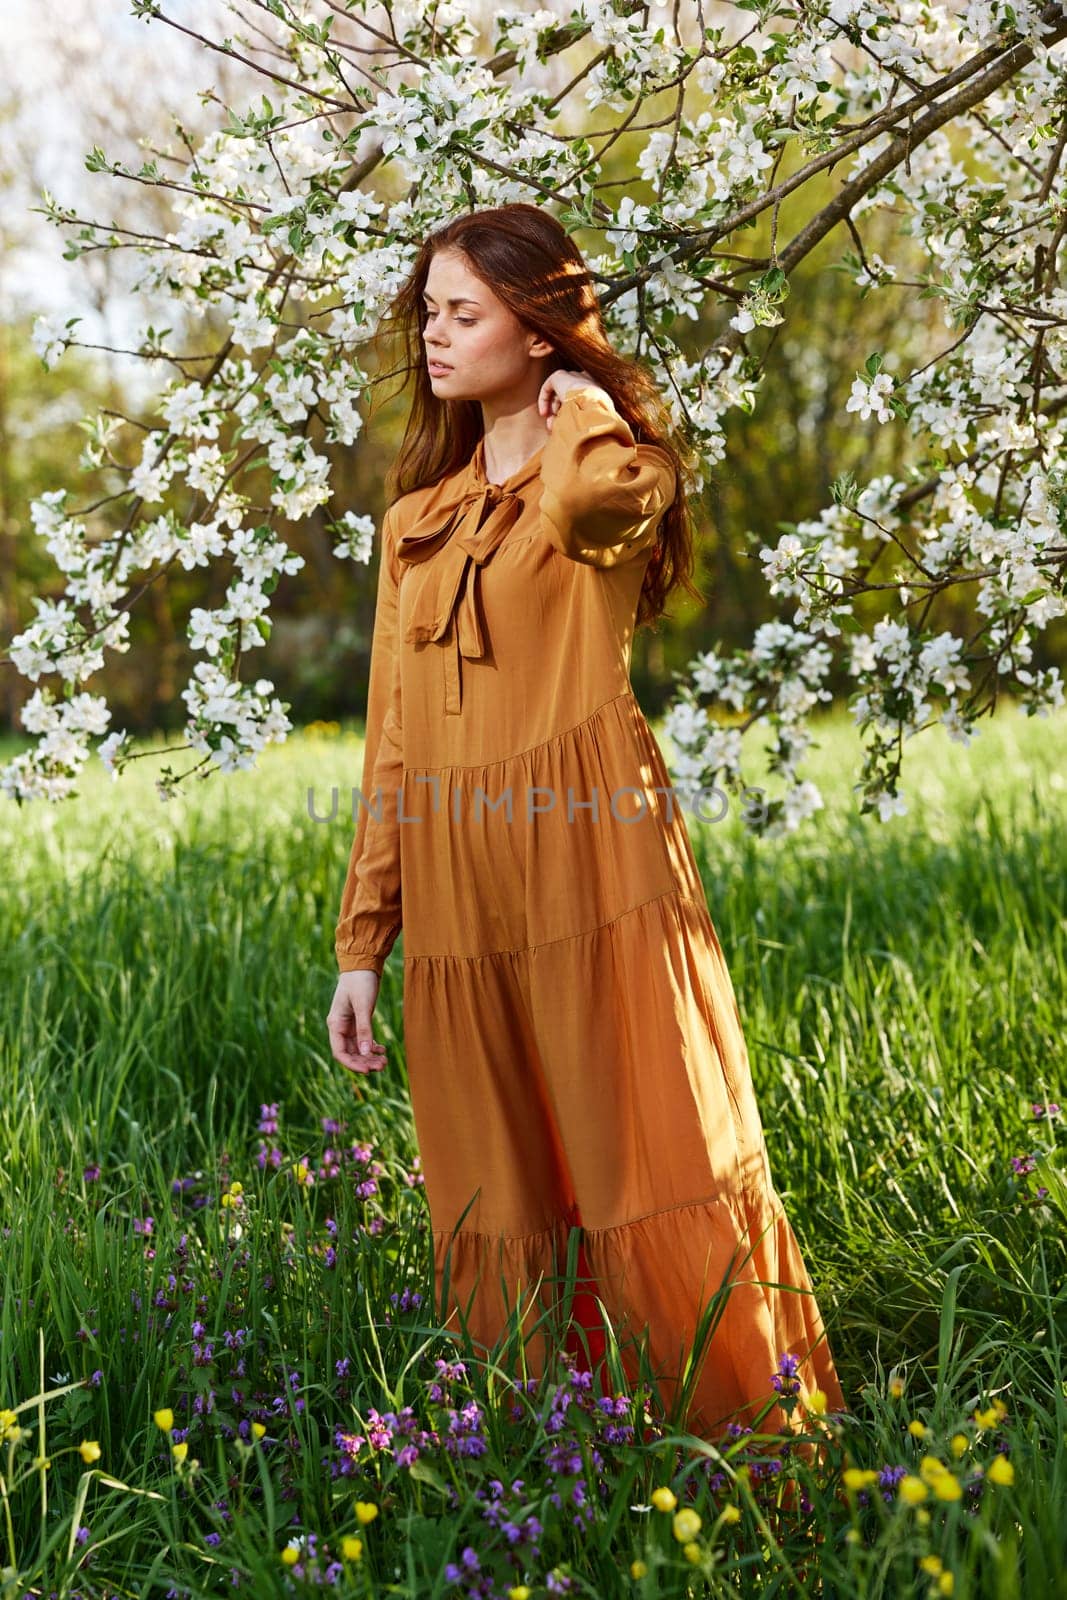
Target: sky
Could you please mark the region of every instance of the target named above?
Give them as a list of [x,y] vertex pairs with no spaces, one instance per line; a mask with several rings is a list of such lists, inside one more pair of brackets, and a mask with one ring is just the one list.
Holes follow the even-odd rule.
[[[117,179],[85,171],[85,154],[98,143],[110,157],[136,164],[140,157],[135,136],[159,125],[161,110],[179,109],[195,123],[200,113],[197,91],[212,82],[215,58],[158,21],[148,23],[132,16],[129,0],[3,0],[3,24],[0,30],[0,113],[3,117],[0,161],[8,184],[0,211],[0,319],[9,320],[43,311],[57,316],[84,315],[79,336],[119,343],[133,309],[115,295],[103,307],[93,307],[103,294],[102,263],[89,257],[64,260],[64,232],[31,208],[41,205],[43,189],[87,219],[103,221],[115,215]],[[222,12],[215,0],[169,0],[170,8],[185,21],[208,23]],[[137,97],[149,95],[145,117],[139,118]]]

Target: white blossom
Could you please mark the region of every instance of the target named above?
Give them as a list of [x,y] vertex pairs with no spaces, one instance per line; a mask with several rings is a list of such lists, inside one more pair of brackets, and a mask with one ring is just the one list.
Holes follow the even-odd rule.
[[53,368],[66,348],[68,331],[56,318],[39,313],[34,319],[31,330],[31,343],[47,369]]
[[349,510],[345,512],[339,522],[339,526],[344,530],[343,536],[333,549],[334,555],[342,559],[352,559],[363,564],[368,563],[372,556],[375,531],[374,518],[369,515],[358,515]]
[[880,372],[870,380],[859,375],[854,379],[845,410],[858,412],[862,421],[874,414],[879,422],[891,421],[894,415],[892,408],[885,404],[884,397],[893,391],[893,379],[888,373]]

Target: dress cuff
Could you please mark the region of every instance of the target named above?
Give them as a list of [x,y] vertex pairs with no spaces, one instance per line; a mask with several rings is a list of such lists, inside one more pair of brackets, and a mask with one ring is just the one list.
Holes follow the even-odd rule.
[[379,952],[363,951],[336,951],[336,960],[339,973],[360,970],[370,970],[381,976],[387,956]]

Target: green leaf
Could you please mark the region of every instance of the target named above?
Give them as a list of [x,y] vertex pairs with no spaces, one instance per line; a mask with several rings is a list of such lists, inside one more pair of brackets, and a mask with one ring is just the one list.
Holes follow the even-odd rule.
[[408,1467],[408,1475],[417,1481],[425,1483],[432,1487],[443,1495],[447,1493],[447,1485],[439,1473],[428,1463],[419,1457]]

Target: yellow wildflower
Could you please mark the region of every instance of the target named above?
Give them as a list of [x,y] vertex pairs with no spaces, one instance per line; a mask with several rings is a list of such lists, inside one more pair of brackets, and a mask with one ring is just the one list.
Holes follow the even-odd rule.
[[1014,1466],[1003,1454],[996,1454],[985,1472],[988,1479],[997,1484],[1003,1486],[1011,1485],[1014,1481]]
[[917,1505],[927,1497],[928,1490],[926,1485],[921,1478],[908,1474],[900,1479],[898,1487],[899,1497],[908,1504]]
[[914,1419],[907,1424],[908,1432],[915,1437],[920,1439],[926,1436],[928,1430],[925,1424],[920,1420]]
[[630,1566],[630,1574],[633,1579],[638,1580],[646,1576],[648,1569],[647,1565],[643,1560],[635,1559]]
[[170,1432],[174,1425],[174,1414],[172,1408],[162,1408],[153,1412],[153,1417],[156,1424],[163,1432]]
[[179,1462],[183,1462],[186,1458],[188,1450],[188,1445],[186,1441],[182,1441],[172,1445],[172,1453],[175,1459]]
[[731,1503],[725,1505],[721,1513],[722,1521],[728,1524],[735,1524],[740,1520],[741,1516],[740,1508]]
[[941,1560],[937,1555],[931,1554],[922,1558],[919,1563],[921,1569],[927,1573],[936,1576],[942,1571],[942,1564]]
[[937,1586],[937,1592],[943,1595],[952,1595],[954,1590],[954,1575],[950,1570],[945,1570],[939,1576]]
[[810,1391],[807,1395],[804,1402],[808,1411],[817,1415],[824,1415],[828,1405],[828,1398],[825,1391],[817,1388]]
[[888,1391],[892,1399],[900,1399],[903,1395],[905,1386],[904,1379],[898,1376],[890,1377],[888,1385]]
[[289,1566],[295,1565],[300,1560],[300,1551],[297,1546],[290,1544],[283,1548],[280,1553],[280,1558],[283,1563]]
[[654,1490],[650,1497],[651,1503],[656,1509],[666,1512],[673,1511],[677,1505],[677,1497],[669,1487],[664,1486]]
[[530,1600],[533,1591],[527,1585],[518,1585],[513,1587],[509,1588],[508,1593],[509,1600]]
[[266,1425],[261,1422],[255,1421],[251,1425],[251,1432],[256,1439],[262,1439],[266,1433]]
[[99,1459],[102,1453],[99,1443],[94,1440],[84,1440],[78,1445],[83,1461],[89,1464]]
[[676,1512],[673,1519],[673,1533],[676,1540],[684,1544],[694,1540],[701,1527],[701,1518],[694,1510],[686,1508]]
[[356,1562],[361,1560],[362,1556],[363,1540],[357,1536],[347,1535],[342,1538],[342,1555],[345,1561]]
[[699,1543],[690,1540],[683,1547],[683,1553],[687,1560],[692,1564],[698,1564],[702,1558],[702,1552]]
[[964,1487],[944,1463],[935,1456],[923,1456],[917,1468],[923,1483],[929,1483],[938,1499],[960,1499]]
[[864,1488],[875,1482],[879,1476],[875,1469],[863,1469],[852,1467],[845,1469],[843,1475],[843,1481],[848,1489],[859,1489]]
[[962,1456],[969,1447],[970,1442],[967,1436],[961,1432],[953,1435],[950,1441],[950,1445],[954,1455],[958,1458]]
[[369,1524],[379,1515],[379,1507],[372,1502],[356,1501],[355,1506],[355,1513],[358,1521],[363,1525]]

